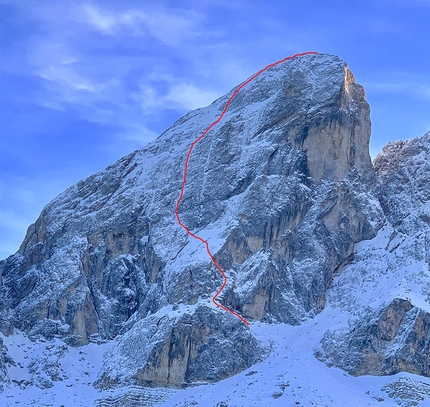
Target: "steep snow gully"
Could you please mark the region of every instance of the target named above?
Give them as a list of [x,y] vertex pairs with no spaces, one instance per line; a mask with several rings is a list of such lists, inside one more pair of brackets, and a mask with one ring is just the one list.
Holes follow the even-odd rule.
[[231,102],[241,89],[251,82],[261,74],[270,68],[290,60],[306,55],[317,54],[317,52],[306,52],[287,57],[274,63],[268,65],[256,73],[238,87],[233,93],[226,103],[224,108],[221,114],[190,146],[185,162],[182,185],[180,194],[176,204],[175,213],[178,223],[188,234],[190,236],[200,241],[205,244],[207,252],[214,265],[223,276],[223,283],[221,287],[212,298],[212,302],[217,306],[233,314],[243,322],[249,326],[251,324],[240,315],[231,309],[223,305],[217,301],[217,297],[221,294],[227,283],[227,278],[225,273],[219,265],[212,254],[209,247],[208,241],[190,231],[188,227],[184,224],[182,222],[179,215],[179,207],[184,194],[190,157],[194,147],[214,126],[220,122],[227,111]]

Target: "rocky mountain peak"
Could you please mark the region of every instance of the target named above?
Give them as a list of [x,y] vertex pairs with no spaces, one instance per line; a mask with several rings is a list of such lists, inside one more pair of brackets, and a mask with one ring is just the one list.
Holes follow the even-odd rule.
[[[263,73],[241,91],[230,104],[229,110],[231,115],[236,114],[241,116],[241,122],[245,122],[244,131],[251,131],[251,138],[256,136],[271,128],[288,124],[287,139],[295,148],[306,151],[308,169],[314,181],[318,182],[325,178],[343,179],[352,168],[356,168],[366,174],[373,173],[368,151],[371,127],[370,122],[370,112],[363,87],[355,82],[355,78],[345,62],[338,57],[326,54],[306,55],[276,66]],[[218,114],[234,90],[214,102]],[[331,127],[337,122],[342,122],[342,132]]]
[[[83,345],[92,341],[117,339],[112,352],[108,353],[96,384],[103,388],[124,384],[163,385],[176,386],[197,381],[216,381],[241,371],[264,357],[267,351],[242,322],[211,304],[211,298],[222,282],[201,244],[192,240],[177,224],[174,211],[181,185],[183,168],[190,144],[219,116],[233,90],[207,107],[188,113],[153,142],[102,171],[72,186],[46,206],[39,218],[29,229],[19,252],[0,263],[4,292],[2,330],[8,334],[14,326],[34,338],[61,338],[70,345]],[[207,240],[216,259],[228,276],[228,283],[219,301],[251,321],[280,322],[297,325],[319,313],[324,308],[326,291],[332,280],[352,258],[355,243],[375,236],[384,221],[383,213],[373,193],[374,173],[368,150],[370,131],[369,109],[363,88],[355,82],[345,63],[336,56],[320,54],[300,57],[269,69],[237,94],[222,121],[197,144],[190,159],[186,188],[180,209],[182,221],[192,230]],[[221,358],[232,363],[215,364]]]

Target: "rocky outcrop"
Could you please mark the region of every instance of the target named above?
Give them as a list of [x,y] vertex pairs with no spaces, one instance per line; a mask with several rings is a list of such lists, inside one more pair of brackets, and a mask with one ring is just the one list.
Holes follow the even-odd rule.
[[316,352],[317,357],[327,363],[341,368],[354,375],[391,375],[401,372],[407,372],[429,377],[430,369],[430,313],[413,306],[409,301],[401,299],[395,299],[386,307],[379,312],[369,316],[367,321],[360,320],[347,330],[334,332],[328,331],[321,342],[321,346]]
[[47,346],[39,358],[35,359],[29,363],[28,369],[31,376],[30,382],[32,385],[42,389],[50,388],[54,386],[54,382],[67,378],[67,373],[60,367],[60,360],[67,352],[67,346],[63,344],[62,346],[56,347],[53,345]]
[[408,378],[400,377],[394,381],[382,387],[381,390],[387,393],[390,398],[395,400],[397,404],[401,407],[411,407],[419,405],[422,402],[430,398],[430,385],[421,381]]
[[[264,353],[240,321],[227,313],[219,320],[218,309],[204,308],[221,284],[221,277],[208,258],[203,246],[190,238],[177,224],[174,211],[182,180],[183,168],[189,146],[221,113],[231,92],[205,108],[188,113],[151,144],[70,188],[45,207],[36,223],[30,226],[19,251],[1,264],[6,305],[10,310],[10,323],[33,336],[60,337],[72,345],[82,345],[98,338],[110,339],[122,334],[117,351],[131,368],[123,376],[140,384],[180,385],[195,380],[219,380],[246,368]],[[197,144],[191,156],[184,197],[180,207],[181,220],[194,232],[207,239],[218,262],[228,275],[228,284],[219,301],[253,321],[275,321],[297,324],[315,315],[324,307],[326,290],[333,278],[352,257],[355,243],[375,236],[384,220],[382,211],[373,194],[374,174],[368,151],[370,132],[369,107],[362,87],[356,83],[345,63],[335,56],[322,54],[303,56],[271,68],[240,91],[231,103],[223,120]],[[161,320],[156,316],[173,306],[196,306],[176,319]],[[118,376],[105,370],[100,379],[100,387],[118,383]],[[140,363],[130,363],[139,348],[139,335],[145,335],[145,357],[136,358]],[[115,370],[115,358],[107,357],[107,366]],[[213,364],[219,358],[227,358],[226,367]]]
[[267,352],[252,335],[244,324],[238,324],[224,312],[213,312],[209,306],[190,307],[187,313],[177,309],[163,315],[154,314],[141,320],[130,329],[106,355],[104,365],[96,386],[102,388],[107,388],[119,385],[140,385],[153,387],[168,386],[185,386],[193,382],[210,382],[224,379],[264,358]]
[[430,213],[426,204],[430,201],[430,176],[430,131],[423,136],[406,141],[400,141],[389,143],[377,157],[374,162],[375,170],[378,177],[378,193],[381,204],[388,219],[397,230],[410,234],[420,229],[427,229],[430,223]]

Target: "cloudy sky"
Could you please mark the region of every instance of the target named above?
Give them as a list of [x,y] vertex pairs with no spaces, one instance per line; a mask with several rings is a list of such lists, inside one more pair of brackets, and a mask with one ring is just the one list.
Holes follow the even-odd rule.
[[348,63],[358,82],[365,86],[372,113],[373,130],[371,152],[374,157],[388,141],[417,137],[430,129],[430,0],[138,0],[69,1],[55,0],[0,0],[0,259],[15,252],[23,238],[28,225],[36,219],[43,206],[68,186],[97,171],[150,141],[188,110],[206,105],[266,65],[293,54],[308,51],[326,52],[338,55]]

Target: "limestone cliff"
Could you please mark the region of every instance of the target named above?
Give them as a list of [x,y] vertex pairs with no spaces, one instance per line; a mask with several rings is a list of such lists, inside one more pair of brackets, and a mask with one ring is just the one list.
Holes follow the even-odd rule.
[[330,330],[325,335],[316,353],[319,358],[329,364],[337,366],[355,375],[389,375],[401,372],[407,372],[429,377],[430,311],[430,228],[430,132],[421,137],[406,141],[390,142],[377,157],[374,162],[376,173],[377,195],[387,220],[375,239],[356,248],[354,260],[349,264],[331,289],[329,295],[331,305],[348,311],[351,318],[347,328]]
[[[174,208],[180,189],[185,158],[190,144],[218,117],[229,97],[230,92],[207,107],[188,113],[148,146],[129,155],[111,166],[71,187],[45,207],[37,221],[30,227],[18,252],[0,264],[3,281],[3,309],[10,311],[0,324],[4,333],[9,333],[12,325],[32,337],[63,338],[68,344],[79,345],[120,336],[114,351],[108,354],[97,384],[103,388],[123,383],[176,386],[196,381],[215,381],[237,373],[264,357],[266,352],[242,322],[211,304],[211,298],[223,281],[208,259],[203,246],[190,239],[176,223]],[[192,231],[207,239],[217,260],[228,276],[228,284],[219,300],[251,321],[281,322],[297,325],[320,312],[324,308],[326,291],[332,280],[352,258],[355,243],[375,236],[384,221],[382,209],[374,196],[375,177],[368,150],[371,126],[364,91],[342,60],[335,56],[320,54],[300,57],[269,69],[237,94],[222,121],[197,144],[191,157],[185,194],[180,207],[181,219]],[[214,366],[213,360],[228,361]]]

